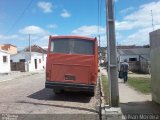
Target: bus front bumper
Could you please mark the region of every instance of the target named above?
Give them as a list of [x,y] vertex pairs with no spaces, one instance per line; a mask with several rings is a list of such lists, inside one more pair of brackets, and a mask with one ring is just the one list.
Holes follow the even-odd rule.
[[54,82],[46,81],[45,84],[45,88],[59,89],[66,90],[64,89],[71,90],[82,91],[86,91],[93,92],[95,87],[95,85],[90,85],[80,84],[72,83],[68,83]]

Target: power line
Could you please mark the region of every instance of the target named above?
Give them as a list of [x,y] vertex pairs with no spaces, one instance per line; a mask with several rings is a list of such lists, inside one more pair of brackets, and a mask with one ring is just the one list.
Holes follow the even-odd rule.
[[99,21],[99,28],[100,26],[99,30],[99,34],[101,34],[101,28],[100,30],[101,26],[101,18],[102,6],[102,0],[100,0],[100,12],[99,10],[100,13],[99,18],[100,16]]
[[34,0],[30,0],[30,1],[26,7],[22,12],[20,15],[12,25],[8,31],[5,33],[7,34],[14,28],[21,19],[27,10],[31,5]]
[[98,33],[99,43],[99,47],[101,43],[101,24],[102,10],[102,0],[98,0]]
[[98,0],[98,34],[102,33],[101,32],[101,28],[100,30],[101,24],[101,18],[102,6],[102,0]]

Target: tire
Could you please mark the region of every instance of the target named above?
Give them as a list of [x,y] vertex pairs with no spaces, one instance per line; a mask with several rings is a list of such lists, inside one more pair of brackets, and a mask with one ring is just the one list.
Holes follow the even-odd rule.
[[56,94],[60,94],[61,92],[61,90],[59,89],[53,89],[53,92]]
[[93,97],[94,96],[94,92],[88,92],[87,94],[89,97]]

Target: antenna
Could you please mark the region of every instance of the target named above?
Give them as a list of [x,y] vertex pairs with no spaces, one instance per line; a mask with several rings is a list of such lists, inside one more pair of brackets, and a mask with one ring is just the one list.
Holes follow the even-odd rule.
[[152,28],[154,32],[154,24],[153,13],[151,9],[151,11],[152,23]]

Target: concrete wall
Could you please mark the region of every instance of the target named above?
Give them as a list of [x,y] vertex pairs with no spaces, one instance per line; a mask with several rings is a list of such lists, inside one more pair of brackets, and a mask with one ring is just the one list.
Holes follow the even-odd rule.
[[[10,54],[5,53],[0,51],[0,73],[6,73],[10,72]],[[7,56],[7,62],[3,63],[3,56]]]
[[160,30],[157,30],[150,33],[150,39],[151,51],[150,55],[151,63],[151,79],[152,95],[152,100],[160,104]]
[[150,74],[150,61],[140,61],[140,72],[146,74]]

